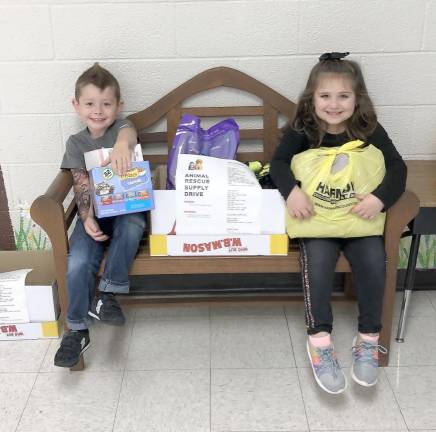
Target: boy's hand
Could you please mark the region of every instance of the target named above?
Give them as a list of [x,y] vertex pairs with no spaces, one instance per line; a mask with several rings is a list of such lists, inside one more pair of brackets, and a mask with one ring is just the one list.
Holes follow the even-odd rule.
[[301,220],[304,219],[308,219],[315,214],[313,202],[310,198],[300,187],[296,185],[292,190],[289,195],[286,201],[286,206],[290,216]]
[[86,233],[96,241],[101,242],[105,241],[109,239],[109,236],[103,233],[100,228],[96,220],[92,217],[88,216],[84,221],[83,223]]
[[114,171],[117,175],[121,175],[125,174],[127,170],[131,168],[132,153],[137,142],[137,135],[136,130],[132,127],[123,127],[119,130],[117,139],[112,152],[109,157],[104,163],[104,165],[111,163]]
[[356,194],[356,197],[360,202],[351,209],[352,213],[357,215],[364,219],[372,219],[376,216],[383,210],[384,206],[383,202],[373,194],[361,195],[363,194]]
[[119,143],[118,140],[112,151],[107,159],[103,162],[103,166],[111,164],[114,171],[117,175],[121,175],[125,174],[125,172],[131,168],[131,154],[132,152],[129,147],[126,143]]

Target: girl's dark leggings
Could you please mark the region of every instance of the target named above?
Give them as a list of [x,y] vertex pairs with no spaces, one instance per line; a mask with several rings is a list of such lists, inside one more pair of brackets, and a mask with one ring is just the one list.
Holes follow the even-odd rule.
[[302,278],[305,303],[305,315],[308,334],[315,334],[322,331],[331,333],[333,322],[332,312],[330,303],[333,285],[336,264],[341,250],[352,267],[353,284],[357,297],[359,306],[358,331],[362,333],[376,333],[380,331],[386,269],[386,255],[382,236],[372,236],[370,237],[346,238],[308,238],[300,239]]

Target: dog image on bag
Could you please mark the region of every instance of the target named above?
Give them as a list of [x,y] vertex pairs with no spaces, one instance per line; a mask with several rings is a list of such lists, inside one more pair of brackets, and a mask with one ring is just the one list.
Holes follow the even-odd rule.
[[330,52],[322,55],[311,71],[305,88],[297,105],[295,116],[284,129],[283,135],[270,164],[270,176],[286,202],[287,213],[287,230],[290,237],[298,239],[301,253],[302,281],[305,300],[305,315],[308,338],[306,348],[316,382],[325,391],[332,394],[342,393],[346,389],[347,381],[336,355],[332,340],[333,320],[330,302],[337,259],[342,251],[352,267],[353,283],[357,295],[359,310],[357,335],[350,344],[352,356],[351,378],[359,385],[367,387],[376,385],[378,374],[378,353],[387,351],[378,342],[379,337],[386,270],[386,255],[382,236],[386,210],[394,204],[405,190],[407,170],[403,161],[384,128],[378,123],[376,113],[366,87],[360,66],[354,61],[344,59],[349,53]]

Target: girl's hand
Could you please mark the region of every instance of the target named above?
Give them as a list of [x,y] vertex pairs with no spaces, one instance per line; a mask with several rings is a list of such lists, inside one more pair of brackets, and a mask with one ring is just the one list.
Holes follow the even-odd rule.
[[290,216],[299,219],[308,219],[315,214],[314,207],[313,203],[310,198],[300,187],[296,185],[292,190],[289,195],[286,201],[286,206]]
[[383,202],[373,194],[362,195],[360,194],[356,194],[356,197],[360,202],[351,209],[351,212],[365,219],[372,219],[376,216],[383,210],[384,206]]
[[88,216],[83,223],[84,225],[85,230],[89,236],[93,238],[96,241],[101,242],[105,241],[109,239],[109,236],[103,233],[100,228],[96,220],[92,217]]

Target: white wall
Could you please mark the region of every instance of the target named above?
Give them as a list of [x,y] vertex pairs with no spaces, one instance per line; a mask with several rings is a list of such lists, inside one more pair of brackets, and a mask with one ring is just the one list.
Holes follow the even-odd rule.
[[[436,0],[299,0],[202,0],[146,0],[142,1],[104,0],[0,0],[0,156],[13,222],[17,220],[19,202],[31,203],[34,198],[44,191],[58,169],[66,138],[80,127],[72,110],[71,101],[75,80],[79,74],[97,60],[119,77],[128,113],[145,108],[169,91],[202,70],[219,65],[230,66],[241,70],[264,82],[291,99],[296,100],[305,82],[308,72],[320,53],[327,51],[351,51],[354,59],[361,62],[370,92],[378,111],[380,120],[388,131],[405,159],[436,158]],[[226,94],[219,91],[215,103],[226,104]]]

